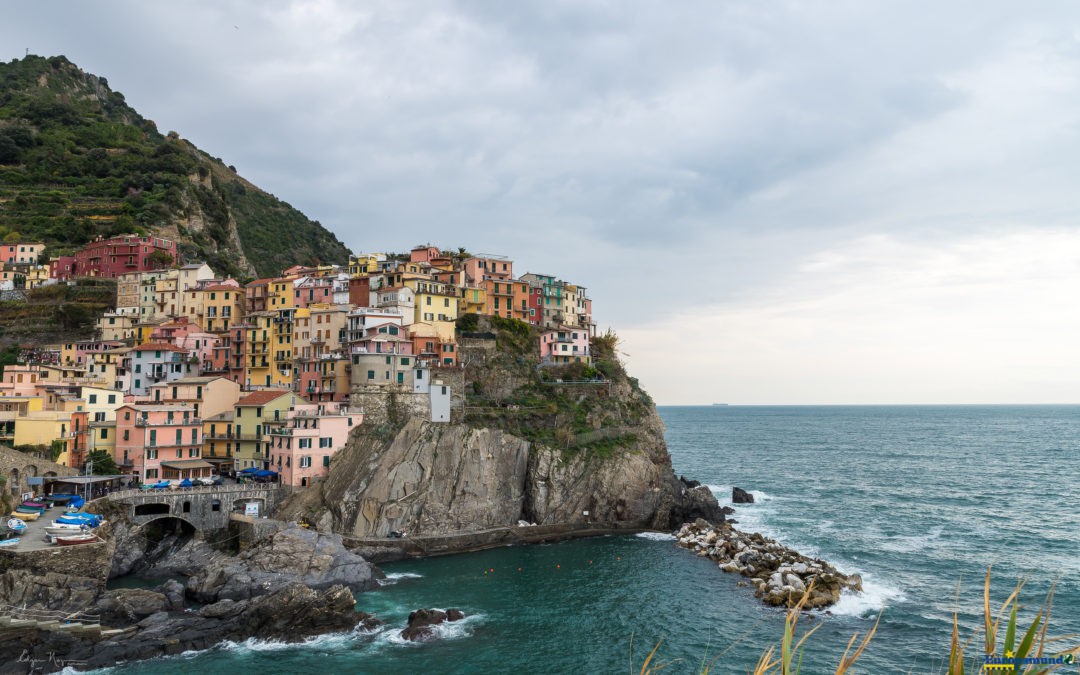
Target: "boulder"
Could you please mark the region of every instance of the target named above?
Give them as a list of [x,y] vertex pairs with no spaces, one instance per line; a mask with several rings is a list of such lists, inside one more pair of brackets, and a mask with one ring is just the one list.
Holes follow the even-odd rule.
[[739,504],[747,504],[754,503],[754,499],[753,495],[739,487],[733,487],[732,494],[732,503]]
[[242,600],[272,593],[298,582],[316,591],[341,584],[358,593],[377,587],[377,580],[385,577],[380,570],[344,546],[340,535],[318,533],[294,524],[271,534],[237,556],[212,560],[188,579],[187,594],[200,602],[210,603],[225,599]]
[[95,613],[100,614],[100,620],[103,624],[111,626],[122,626],[136,623],[152,615],[162,612],[166,609],[167,599],[164,594],[145,589],[126,588],[107,591],[95,606]]
[[445,612],[435,609],[419,609],[410,613],[407,627],[401,631],[401,638],[412,641],[429,641],[437,638],[438,634],[434,627],[442,623],[460,620],[464,618],[464,613],[457,609],[450,609]]

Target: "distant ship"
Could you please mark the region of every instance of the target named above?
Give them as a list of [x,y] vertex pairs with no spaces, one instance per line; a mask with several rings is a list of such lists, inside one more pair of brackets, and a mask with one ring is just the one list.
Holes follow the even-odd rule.
[[725,403],[714,403],[711,405],[716,406],[726,406],[730,404]]

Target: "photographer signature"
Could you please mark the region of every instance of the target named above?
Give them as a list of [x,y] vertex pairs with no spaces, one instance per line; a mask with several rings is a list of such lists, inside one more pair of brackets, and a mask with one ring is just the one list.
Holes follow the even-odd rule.
[[85,665],[87,662],[80,660],[67,660],[57,657],[55,652],[49,651],[46,658],[33,658],[28,649],[22,652],[18,659],[19,663],[28,663],[32,672],[43,672],[44,667],[48,666],[61,669],[67,666],[76,666]]

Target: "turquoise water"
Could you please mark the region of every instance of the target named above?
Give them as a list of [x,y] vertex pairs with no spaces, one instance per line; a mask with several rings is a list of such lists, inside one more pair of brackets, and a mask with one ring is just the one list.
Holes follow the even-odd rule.
[[[726,501],[734,484],[754,492],[760,503],[736,507],[740,528],[759,531],[865,577],[865,593],[845,598],[831,613],[807,617],[808,625],[821,625],[809,643],[803,673],[832,672],[851,633],[868,629],[881,612],[879,634],[861,661],[858,673],[943,672],[958,582],[963,582],[959,606],[962,626],[972,629],[980,619],[982,578],[989,563],[995,565],[995,601],[1002,601],[1020,575],[1030,578],[1023,598],[1035,608],[1055,577],[1058,581],[1052,633],[1080,632],[1080,505],[1074,485],[1080,450],[1080,406],[755,407],[661,407],[675,471],[709,484]],[[392,578],[384,588],[358,597],[360,608],[386,619],[389,628],[369,634],[324,636],[300,647],[252,642],[115,669],[123,672],[178,673],[493,672],[560,673],[628,672],[661,639],[658,658],[671,663],[664,672],[694,672],[705,659],[716,673],[745,672],[782,631],[783,614],[763,607],[736,578],[660,537],[619,536],[532,547],[516,547],[384,566]],[[417,646],[396,638],[411,608],[460,607],[470,618],[448,627],[442,641]]]

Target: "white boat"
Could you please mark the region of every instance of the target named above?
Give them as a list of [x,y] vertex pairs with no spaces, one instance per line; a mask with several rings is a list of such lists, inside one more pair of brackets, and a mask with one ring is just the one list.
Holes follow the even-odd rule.
[[47,529],[51,528],[54,529],[81,530],[82,524],[71,523],[67,523],[54,520],[51,525],[47,526]]
[[77,526],[72,528],[61,525],[59,526],[46,526],[45,531],[49,534],[64,536],[68,536],[81,533],[81,529]]

